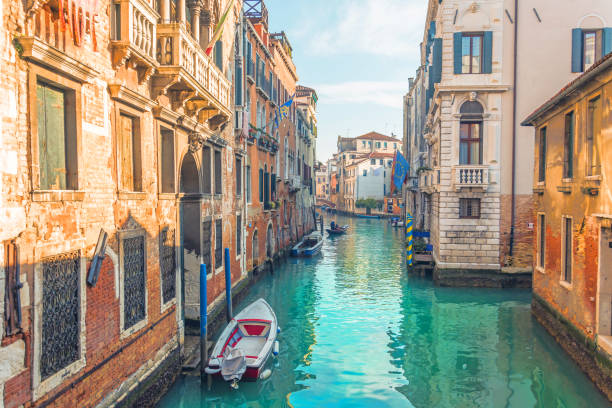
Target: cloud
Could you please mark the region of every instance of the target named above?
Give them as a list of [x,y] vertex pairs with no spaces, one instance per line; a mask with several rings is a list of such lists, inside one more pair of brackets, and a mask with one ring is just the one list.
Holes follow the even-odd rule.
[[[324,15],[314,19],[318,24],[325,27],[309,27],[311,41],[310,52],[321,55],[342,54],[357,52],[361,52],[369,54],[391,56],[401,56],[414,53],[423,36],[423,22],[425,18],[427,2],[422,0],[343,0],[329,2],[325,11],[321,10]],[[329,3],[335,4],[336,8],[333,13],[329,12]]]
[[321,84],[313,86],[317,91],[319,98],[319,103],[326,104],[352,104],[356,103],[369,104],[374,104],[392,108],[401,109],[402,105],[402,97],[405,93],[407,89],[407,83],[401,82],[365,81],[354,81],[332,84]]

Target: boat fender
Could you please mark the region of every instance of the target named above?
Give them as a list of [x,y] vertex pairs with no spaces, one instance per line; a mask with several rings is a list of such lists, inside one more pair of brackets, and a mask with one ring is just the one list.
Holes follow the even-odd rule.
[[279,325],[277,328],[277,334],[281,332],[281,329]]
[[215,369],[208,367],[206,367],[205,370],[206,374],[215,374],[221,371],[221,368],[215,368]]
[[273,348],[273,352],[274,356],[278,356],[279,352],[279,343],[280,342],[276,341],[275,340]]
[[265,380],[267,379],[271,376],[272,372],[270,369],[266,369],[260,374],[260,378],[261,380]]

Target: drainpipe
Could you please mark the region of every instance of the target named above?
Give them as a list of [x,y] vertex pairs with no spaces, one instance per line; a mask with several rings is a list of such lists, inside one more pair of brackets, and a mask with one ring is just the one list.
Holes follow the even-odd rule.
[[512,161],[511,194],[511,224],[509,246],[509,256],[513,258],[514,246],[515,220],[516,182],[516,116],[517,94],[517,48],[518,26],[518,0],[515,0],[514,9],[514,40],[513,85],[513,112],[512,116],[513,120],[512,125]]

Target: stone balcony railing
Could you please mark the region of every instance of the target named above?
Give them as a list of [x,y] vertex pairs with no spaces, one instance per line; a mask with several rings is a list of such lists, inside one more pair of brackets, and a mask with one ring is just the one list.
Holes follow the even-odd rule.
[[454,186],[457,191],[463,188],[479,188],[486,189],[489,184],[489,170],[488,166],[476,165],[462,165],[453,167],[453,174]]
[[111,37],[111,44],[113,64],[116,68],[124,64],[129,60],[137,69],[140,82],[147,81],[158,66],[156,59],[156,26],[159,15],[147,0],[114,0],[112,4]]
[[154,94],[158,95],[162,94],[168,96],[171,101],[173,110],[184,108],[185,114],[196,117],[198,121],[202,123],[207,122],[214,131],[231,117],[230,96],[231,83],[184,27],[178,23],[157,24],[157,60],[159,67],[153,82]]

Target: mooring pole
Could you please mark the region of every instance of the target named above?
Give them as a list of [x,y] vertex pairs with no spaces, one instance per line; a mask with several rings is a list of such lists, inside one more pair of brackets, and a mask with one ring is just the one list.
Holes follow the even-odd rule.
[[207,338],[207,282],[206,265],[201,263],[200,268],[200,354],[201,360],[200,365],[202,382],[206,375],[205,370],[208,361]]
[[321,233],[323,236],[324,230],[324,226],[323,213],[321,210],[320,221]]
[[226,292],[227,314],[227,321],[230,322],[233,316],[232,303],[231,287],[232,285],[231,280],[230,257],[230,252],[229,248],[225,248],[225,276]]
[[407,248],[406,252],[407,258],[407,262],[408,266],[413,266],[413,231],[412,233],[413,225],[413,218],[408,212],[406,222],[406,238]]

